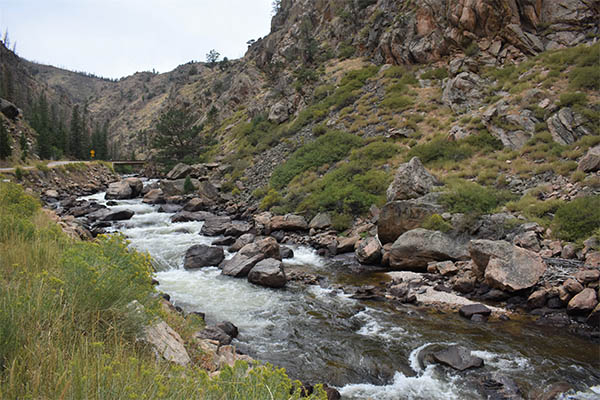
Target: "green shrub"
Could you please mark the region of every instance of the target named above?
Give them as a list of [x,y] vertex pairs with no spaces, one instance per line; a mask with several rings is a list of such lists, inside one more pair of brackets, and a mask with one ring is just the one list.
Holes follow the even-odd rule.
[[354,46],[350,44],[341,44],[338,50],[338,57],[343,60],[351,57],[354,56],[356,50]]
[[392,92],[394,93],[387,94],[384,99],[381,103],[382,106],[392,110],[396,112],[400,112],[412,106],[414,102],[412,98],[408,96]]
[[574,68],[569,75],[569,79],[570,87],[574,89],[579,89],[600,90],[600,66],[591,66],[587,67],[580,67]]
[[477,55],[479,52],[479,48],[476,42],[471,42],[464,50],[464,52],[466,56],[471,57]]
[[328,129],[327,128],[324,124],[318,124],[313,127],[312,131],[315,136],[321,136],[326,133]]
[[262,200],[259,206],[261,210],[268,210],[272,207],[281,203],[282,199],[281,195],[274,189],[269,189],[269,190]]
[[560,95],[560,100],[559,107],[571,107],[575,105],[585,105],[587,102],[587,94],[579,92],[573,93],[567,92],[569,93],[564,93]]
[[448,72],[447,68],[443,67],[439,67],[441,68],[437,68],[427,71],[420,76],[421,79],[433,79],[442,80],[448,77]]
[[304,145],[294,152],[286,162],[275,169],[271,178],[271,183],[274,188],[279,189],[285,186],[298,174],[311,168],[317,167],[324,164],[338,161],[345,157],[349,153],[351,149],[357,147],[362,143],[362,139],[354,135],[339,131],[331,131],[312,142]]
[[452,225],[448,222],[443,219],[439,214],[433,214],[424,220],[421,226],[425,229],[438,231],[446,233],[452,230]]
[[15,170],[15,176],[18,181],[21,181],[24,175],[24,171],[19,167],[18,166]]
[[443,193],[439,201],[451,212],[456,213],[474,214],[474,215],[490,213],[514,198],[510,192],[481,186],[475,183],[464,181],[457,181],[449,183],[449,191]]
[[185,194],[187,194],[191,193],[195,191],[195,188],[193,184],[189,175],[187,175],[184,182],[183,189]]
[[332,222],[332,226],[336,231],[340,232],[344,231],[348,229],[352,226],[353,220],[353,216],[349,214],[346,214],[334,213],[331,218]]
[[552,225],[553,231],[560,239],[568,241],[578,241],[583,240],[592,235],[594,231],[600,228],[600,196],[588,196],[575,199],[569,202],[563,203],[557,210]]

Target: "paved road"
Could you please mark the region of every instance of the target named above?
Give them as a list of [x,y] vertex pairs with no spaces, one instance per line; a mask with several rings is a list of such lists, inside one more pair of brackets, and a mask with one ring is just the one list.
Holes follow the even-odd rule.
[[[47,167],[51,168],[64,165],[75,163],[89,163],[92,161],[53,161],[46,164]],[[12,168],[0,168],[0,173],[5,172],[14,172],[15,168],[10,167]],[[35,166],[22,166],[21,169],[26,170],[30,170],[36,168]]]

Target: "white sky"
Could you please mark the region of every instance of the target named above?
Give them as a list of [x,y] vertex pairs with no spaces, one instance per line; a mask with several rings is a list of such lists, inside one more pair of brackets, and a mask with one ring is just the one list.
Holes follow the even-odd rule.
[[7,27],[11,46],[16,40],[16,51],[18,55],[29,60],[73,70],[89,72],[103,77],[118,78],[142,71],[156,70],[160,72],[167,72],[188,61],[205,61],[206,55],[213,47],[223,56],[233,59],[243,56],[247,48],[246,41],[266,36],[270,30],[271,0],[42,0],[0,0],[0,28],[2,35]]

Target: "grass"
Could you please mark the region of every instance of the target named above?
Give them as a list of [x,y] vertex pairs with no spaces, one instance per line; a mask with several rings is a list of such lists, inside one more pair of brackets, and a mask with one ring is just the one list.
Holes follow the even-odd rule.
[[503,205],[514,198],[514,195],[505,190],[498,190],[491,187],[484,187],[472,182],[457,180],[447,183],[448,190],[441,195],[440,203],[445,206],[447,210],[453,213],[462,213],[475,215],[491,213],[497,210]]
[[[290,380],[283,370],[268,365],[260,366],[239,362],[232,368],[226,367],[213,379],[202,367],[203,355],[195,346],[189,330],[183,329],[187,323],[180,315],[163,312],[151,283],[151,264],[147,256],[128,249],[126,242],[119,236],[105,237],[93,242],[75,242],[68,238],[41,210],[38,202],[25,194],[22,188],[13,184],[0,182],[0,398],[13,399],[188,399],[300,399],[299,384]],[[137,338],[145,322],[162,317],[183,335],[195,366],[184,368],[157,359],[151,349]],[[134,299],[144,306],[145,313],[135,312],[128,306]],[[319,391],[312,398],[325,398],[324,392]]]

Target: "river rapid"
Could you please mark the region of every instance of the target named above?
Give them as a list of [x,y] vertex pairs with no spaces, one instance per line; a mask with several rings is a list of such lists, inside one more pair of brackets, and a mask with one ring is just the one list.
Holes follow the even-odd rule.
[[[255,358],[285,368],[291,378],[313,383],[324,382],[336,387],[345,399],[481,399],[486,397],[476,389],[486,375],[499,373],[514,379],[524,393],[545,388],[557,382],[566,382],[574,389],[562,399],[600,399],[600,347],[554,328],[536,326],[531,323],[513,321],[474,323],[453,314],[419,310],[412,306],[395,306],[385,302],[355,300],[334,287],[338,284],[374,284],[390,279],[384,274],[350,272],[348,258],[327,259],[319,257],[311,248],[292,246],[295,256],[283,263],[290,268],[297,268],[326,277],[325,283],[319,287],[290,282],[285,290],[274,290],[254,285],[245,280],[222,275],[216,266],[188,272],[183,269],[183,258],[186,250],[194,244],[210,244],[216,239],[199,235],[203,222],[170,223],[171,213],[158,213],[158,206],[147,205],[137,199],[117,201],[112,210],[127,209],[135,212],[133,219],[116,224],[115,229],[125,235],[134,249],[151,254],[156,264],[156,278],[160,283],[158,289],[169,294],[172,302],[187,312],[198,311],[206,314],[207,323],[230,321],[239,327],[240,335],[233,343],[239,350]],[[472,354],[484,358],[484,368],[459,373],[439,365],[420,366],[418,352],[427,348],[437,348],[450,344],[459,344],[472,350]],[[104,192],[83,198],[105,204]]]

